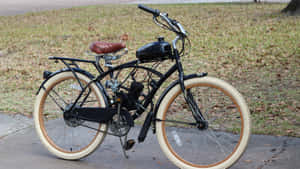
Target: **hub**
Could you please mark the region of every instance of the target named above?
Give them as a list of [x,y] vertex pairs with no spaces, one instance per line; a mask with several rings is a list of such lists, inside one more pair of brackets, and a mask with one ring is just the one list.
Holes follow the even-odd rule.
[[71,104],[67,105],[64,112],[63,113],[64,120],[67,125],[67,126],[72,127],[77,127],[83,123],[84,121],[77,118],[76,115],[76,111],[75,113],[74,109],[79,106],[75,106],[72,111],[71,108],[73,105],[74,104]]
[[197,123],[197,128],[201,130],[205,130],[208,129],[208,123],[205,119],[204,121],[201,121]]

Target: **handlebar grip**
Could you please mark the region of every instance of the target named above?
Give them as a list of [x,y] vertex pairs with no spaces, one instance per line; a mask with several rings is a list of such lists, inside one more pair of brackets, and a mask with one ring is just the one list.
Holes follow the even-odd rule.
[[138,7],[138,8],[143,10],[152,14],[156,17],[160,15],[160,11],[157,9],[153,9],[149,7],[139,4]]

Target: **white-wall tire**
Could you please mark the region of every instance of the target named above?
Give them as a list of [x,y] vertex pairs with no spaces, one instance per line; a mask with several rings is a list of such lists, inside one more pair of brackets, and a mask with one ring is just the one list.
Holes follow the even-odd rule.
[[[43,108],[47,98],[48,94],[51,90],[53,88],[58,84],[66,80],[75,78],[71,71],[62,72],[57,74],[52,77],[45,83],[43,87],[39,92],[36,98],[33,116],[34,116],[34,121],[37,134],[43,144],[51,153],[60,158],[70,160],[76,160],[84,157],[90,154],[97,149],[97,148],[102,142],[106,135],[102,132],[97,131],[91,140],[91,142],[81,149],[77,151],[71,152],[73,151],[67,151],[60,147],[55,144],[48,134],[45,128],[43,118]],[[91,90],[95,96],[100,107],[106,107],[105,102],[103,96],[95,83],[92,83],[90,86]],[[76,74],[81,81],[87,84],[92,80],[89,77],[81,73],[77,72]],[[107,124],[98,124],[100,130],[107,131]],[[78,139],[86,139],[79,136],[77,136]]]
[[[250,130],[251,126],[250,119],[250,115],[248,107],[244,99],[240,93],[234,88],[230,85],[224,81],[216,78],[210,77],[206,77],[198,78],[199,77],[185,80],[185,85],[187,89],[196,86],[206,86],[207,88],[211,87],[216,89],[226,94],[234,102],[238,109],[241,117],[241,133],[239,137],[238,136],[239,142],[235,145],[237,145],[233,150],[233,152],[225,157],[227,158],[216,163],[203,165],[199,164],[194,164],[184,159],[173,150],[173,147],[169,145],[168,137],[166,133],[167,129],[165,129],[165,122],[157,120],[156,125],[157,138],[161,148],[170,161],[180,168],[189,169],[209,168],[210,169],[222,169],[227,168],[233,165],[241,156],[245,150],[247,146],[250,135]],[[170,106],[174,100],[181,91],[179,84],[172,87],[164,97],[160,105],[157,113],[156,118],[161,120],[165,120],[166,114]],[[206,151],[201,149],[198,151]],[[182,143],[185,144],[185,142]]]

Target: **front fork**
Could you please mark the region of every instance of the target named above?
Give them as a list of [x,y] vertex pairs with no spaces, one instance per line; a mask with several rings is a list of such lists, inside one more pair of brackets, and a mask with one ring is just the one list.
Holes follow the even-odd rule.
[[194,98],[190,90],[190,89],[185,90],[184,79],[184,73],[178,50],[176,48],[174,51],[174,54],[178,71],[180,87],[184,95],[184,97],[188,105],[192,112],[192,114],[194,118],[197,123],[197,127],[200,129],[207,129],[208,127],[208,123],[206,119],[205,119]]

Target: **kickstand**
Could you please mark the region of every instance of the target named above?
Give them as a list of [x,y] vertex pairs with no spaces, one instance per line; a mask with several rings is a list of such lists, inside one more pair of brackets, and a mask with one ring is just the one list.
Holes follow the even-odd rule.
[[124,138],[125,144],[123,143],[122,138],[123,137],[119,137],[122,148],[123,154],[126,159],[130,158],[129,157],[126,153],[125,146],[127,138],[127,134]]

